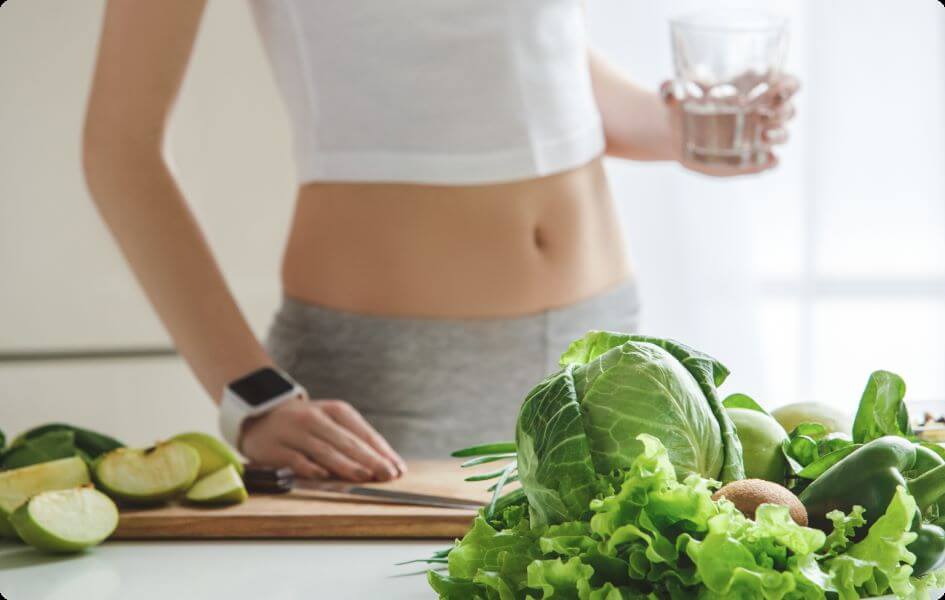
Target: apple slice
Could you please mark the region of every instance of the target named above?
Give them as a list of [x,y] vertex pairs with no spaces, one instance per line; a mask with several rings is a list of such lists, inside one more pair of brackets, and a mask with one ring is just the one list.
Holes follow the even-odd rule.
[[11,516],[10,520],[18,535],[31,546],[43,551],[57,553],[76,552],[101,543],[117,528],[119,516],[117,508],[110,498],[90,486],[70,489],[42,492],[21,505]]
[[202,432],[188,432],[173,436],[172,440],[183,442],[193,447],[200,454],[201,464],[197,478],[202,478],[221,469],[227,465],[233,465],[236,469],[238,474],[242,475],[244,467],[236,452],[227,444],[217,438]]
[[171,498],[188,489],[196,479],[200,466],[200,458],[198,452],[188,444],[176,441],[165,441],[146,449],[119,448],[100,457],[93,465],[93,473],[97,484],[112,498],[131,503],[157,503]]
[[9,521],[8,517],[0,513],[0,540],[9,539],[16,539],[17,537],[16,533]]
[[229,464],[215,472],[199,480],[186,494],[186,499],[191,502],[199,504],[233,504],[240,503],[247,499],[248,494],[239,473],[233,465]]
[[0,472],[0,536],[13,534],[12,527],[8,521],[9,515],[32,496],[42,492],[76,487],[90,482],[89,470],[85,462],[80,457],[70,457],[11,470]]

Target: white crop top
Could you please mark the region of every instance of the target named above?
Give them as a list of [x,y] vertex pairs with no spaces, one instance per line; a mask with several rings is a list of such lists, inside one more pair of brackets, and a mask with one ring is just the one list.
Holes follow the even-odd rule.
[[599,155],[604,149],[603,129],[591,88],[581,0],[249,0],[292,122],[297,165],[300,181],[406,182],[455,185],[497,182],[536,177],[577,167]]

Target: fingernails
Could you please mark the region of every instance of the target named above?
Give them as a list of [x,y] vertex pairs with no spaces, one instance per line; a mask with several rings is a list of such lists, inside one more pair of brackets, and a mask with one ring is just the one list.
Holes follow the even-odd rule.
[[375,475],[378,481],[389,481],[398,477],[397,469],[392,465],[388,464],[375,469]]

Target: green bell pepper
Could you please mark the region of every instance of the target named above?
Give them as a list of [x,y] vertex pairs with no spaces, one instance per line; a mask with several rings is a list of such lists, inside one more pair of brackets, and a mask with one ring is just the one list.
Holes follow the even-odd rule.
[[[941,567],[945,564],[945,530],[938,526],[929,524],[922,524],[922,512],[916,515],[916,523],[912,529],[920,536],[907,548],[917,556],[913,569],[913,575],[918,576]],[[945,459],[931,449],[920,445],[916,445],[916,459],[911,470],[906,473],[907,477],[915,478],[945,464]],[[941,496],[936,503],[941,507],[945,502],[945,496]]]
[[945,459],[932,450],[922,445],[915,445],[916,455],[916,459],[911,469],[905,474],[912,477],[924,474],[928,471],[945,463]]
[[885,436],[867,443],[833,466],[808,486],[799,496],[807,511],[811,524],[826,530],[831,525],[826,513],[838,509],[848,513],[855,504],[865,508],[864,516],[868,526],[884,514],[899,485],[905,487],[915,499],[919,508],[913,530],[920,536],[907,548],[917,556],[913,574],[918,576],[942,564],[945,559],[945,530],[938,526],[922,523],[922,515],[928,507],[945,497],[945,466],[940,459],[904,438],[896,436]]
[[941,527],[931,524],[922,524],[920,515],[917,514],[917,518],[912,530],[918,534],[917,539],[907,546],[908,550],[917,556],[913,566],[913,576],[918,577],[928,572],[945,566],[945,530]]

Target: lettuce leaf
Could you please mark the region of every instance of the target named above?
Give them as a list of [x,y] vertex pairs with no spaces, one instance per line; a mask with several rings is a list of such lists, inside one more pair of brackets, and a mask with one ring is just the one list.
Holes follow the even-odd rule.
[[474,580],[479,572],[493,572],[497,578],[502,579],[510,590],[518,590],[525,587],[527,577],[526,568],[534,560],[540,557],[540,550],[536,542],[537,537],[524,520],[514,528],[498,531],[488,524],[482,516],[475,519],[472,529],[448,555],[448,564],[450,575],[460,579]]
[[846,550],[849,546],[858,528],[867,524],[864,515],[865,509],[861,506],[854,506],[848,515],[838,510],[833,510],[826,515],[833,525],[833,531],[827,536],[824,547],[825,554],[836,555]]
[[544,560],[536,560],[527,566],[528,582],[528,587],[542,591],[538,597],[547,600],[579,600],[579,585],[585,590],[589,590],[589,581],[594,571],[592,567],[583,563],[580,558],[574,557],[565,562],[560,559]]
[[890,503],[885,514],[871,526],[865,538],[852,546],[843,554],[830,559],[826,563],[842,600],[881,595],[890,589],[900,597],[914,597],[915,588],[909,577],[916,557],[906,548],[918,535],[910,531],[917,509],[916,501],[900,486]]
[[488,600],[487,592],[483,586],[468,579],[444,575],[431,569],[427,574],[427,579],[430,586],[438,595],[441,598],[447,598],[451,600]]

